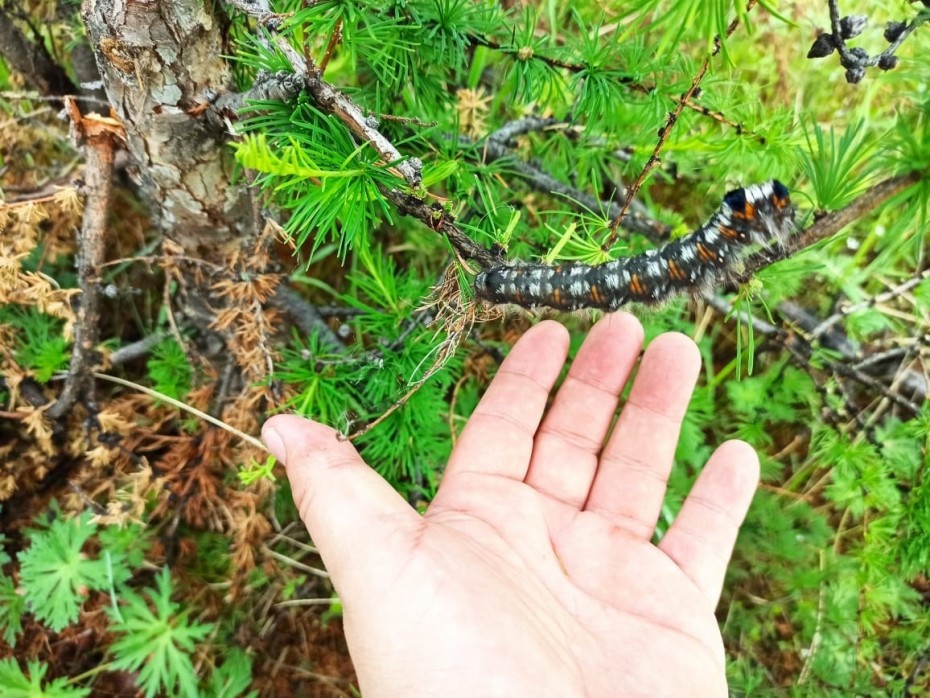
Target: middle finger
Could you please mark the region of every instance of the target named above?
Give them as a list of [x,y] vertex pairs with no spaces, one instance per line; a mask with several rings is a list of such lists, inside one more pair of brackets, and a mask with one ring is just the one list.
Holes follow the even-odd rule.
[[628,380],[642,347],[643,329],[636,318],[626,313],[617,313],[606,316],[593,327],[581,348],[536,435],[531,462],[525,481],[536,490],[579,510],[587,498],[598,464],[599,455],[617,407],[619,396]]

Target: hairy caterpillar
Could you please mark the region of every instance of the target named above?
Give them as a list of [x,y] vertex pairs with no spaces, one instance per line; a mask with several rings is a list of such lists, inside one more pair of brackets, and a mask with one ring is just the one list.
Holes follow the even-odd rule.
[[785,246],[794,228],[794,211],[787,188],[776,179],[760,185],[753,185],[727,193],[721,206],[705,225],[688,235],[645,253],[595,266],[572,262],[551,267],[546,265],[521,265],[493,267],[479,273],[474,284],[476,298],[496,304],[514,304],[529,308],[544,306],[562,310],[589,308],[613,310],[629,302],[658,303],[677,293],[704,291],[726,274],[741,257],[756,247]]

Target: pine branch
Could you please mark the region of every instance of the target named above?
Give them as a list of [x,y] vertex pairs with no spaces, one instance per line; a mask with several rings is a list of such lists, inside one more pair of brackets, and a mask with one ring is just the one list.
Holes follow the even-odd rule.
[[[740,124],[726,117],[723,113],[709,109],[689,98],[683,101],[684,107],[699,114],[736,129],[738,134],[750,136],[764,145],[765,138],[754,134]],[[536,52],[532,57],[554,68],[563,69],[571,73],[579,73],[591,70],[592,66],[585,63],[575,63],[551,57]],[[657,90],[657,85],[646,85],[626,76],[622,76],[617,79],[618,84],[627,86],[630,91],[649,96]],[[474,46],[483,46],[502,52],[507,52],[506,48],[500,43],[488,37],[471,32],[468,37]],[[715,41],[714,56],[720,49],[721,45],[718,37]],[[751,9],[754,3],[749,3],[747,10]],[[731,36],[732,29],[726,35]],[[699,89],[694,98],[699,96]]]
[[283,282],[278,288],[276,294],[271,298],[271,303],[285,311],[294,321],[298,328],[307,336],[317,333],[322,344],[335,352],[340,353],[345,351],[346,347],[325,321],[316,307],[304,299]]
[[108,362],[110,366],[119,366],[130,362],[148,355],[151,350],[169,336],[166,332],[156,332],[144,338],[126,345],[115,351],[109,357]]
[[323,68],[318,67],[308,58],[299,55],[282,36],[276,34],[281,16],[271,14],[267,0],[227,0],[231,5],[253,17],[273,34],[274,44],[287,56],[296,76],[281,71],[274,76],[277,81],[292,86],[298,76],[321,109],[336,116],[354,132],[368,142],[391,167],[404,179],[411,188],[418,188],[422,178],[422,163],[416,158],[405,159],[389,140],[378,129],[377,119],[371,116],[366,117],[362,109],[353,101],[323,79]]
[[519,136],[556,127],[565,126],[566,122],[553,118],[529,117],[515,119],[506,123],[488,136],[488,140],[494,140],[505,146],[509,147],[513,145],[512,141]]
[[[716,36],[712,53],[705,57],[700,68],[685,93],[681,96],[675,109],[669,114],[665,124],[659,131],[659,139],[653,151],[636,180],[627,188],[627,196],[619,214],[615,217],[610,227],[610,232],[602,247],[605,252],[611,249],[617,240],[619,228],[630,211],[634,198],[650,173],[659,164],[659,154],[664,147],[670,135],[671,131],[687,104],[691,102],[697,93],[701,82],[709,69],[711,59],[717,55],[723,46],[721,38]],[[739,25],[739,18],[734,18],[728,26],[726,32],[726,37],[730,37]],[[756,5],[757,0],[748,0],[746,8],[747,13]]]
[[273,31],[278,29],[282,21],[287,15],[272,12],[269,0],[225,0],[226,3],[255,19],[259,25],[263,26]]
[[[810,343],[817,342],[822,346],[837,353],[841,360],[849,364],[854,368],[869,374],[873,373],[872,368],[912,353],[930,340],[930,334],[926,333],[909,341],[905,345],[888,350],[878,350],[873,343],[862,347],[850,340],[843,327],[834,325],[828,330],[818,333],[818,329],[825,321],[791,301],[783,301],[777,305],[777,313],[799,328]],[[928,395],[930,386],[922,373],[911,369],[907,369],[900,373],[900,391],[912,394]]]
[[[371,116],[365,117],[362,109],[353,101],[323,79],[321,70],[315,67],[312,61],[300,56],[282,36],[274,36],[274,44],[285,54],[297,74],[306,77],[306,86],[320,109],[338,117],[355,133],[363,138],[388,162],[392,162],[411,188],[417,188],[421,180],[422,163],[416,157],[405,160],[393,145],[378,129],[377,119]],[[726,118],[692,102],[700,82],[709,67],[709,60],[719,52],[722,44],[718,36],[713,50],[672,114],[649,161],[634,186],[626,189],[624,205],[620,206],[613,202],[606,202],[612,221],[609,249],[615,241],[617,229],[629,216],[630,220],[623,227],[659,240],[668,238],[668,227],[646,217],[641,205],[634,198],[649,172],[659,163],[658,154],[670,134],[671,126],[686,106],[726,124]],[[382,188],[383,193],[405,215],[412,215],[432,229],[445,234],[462,258],[475,260],[485,267],[499,262],[498,257],[472,241],[456,227],[450,215],[407,194]],[[556,180],[546,173],[526,163],[514,161],[515,171],[539,191],[562,194],[594,210],[601,210],[605,203]],[[520,133],[545,127],[546,120],[524,119],[496,134],[505,143]],[[254,17],[272,31],[278,27],[274,24],[269,25],[266,9],[240,0],[234,5]],[[490,138],[485,150],[494,159],[509,155]],[[570,70],[581,70],[582,66],[545,58],[550,65]],[[503,49],[502,45],[483,36],[479,42],[495,49]],[[725,34],[730,37],[740,22],[734,18]],[[629,81],[637,90],[648,93],[650,89]],[[746,9],[751,9],[757,0],[750,0]],[[279,73],[276,79],[285,80],[288,76]]]
[[405,159],[389,139],[378,130],[378,122],[376,118],[364,115],[363,110],[352,100],[324,80],[321,71],[310,65],[306,79],[306,87],[319,107],[325,112],[335,115],[351,130],[371,145],[388,164],[400,174],[410,187],[414,189],[419,188],[422,178],[422,162],[417,158]]
[[431,229],[444,235],[459,255],[466,260],[470,259],[476,261],[484,268],[503,262],[499,251],[492,251],[475,242],[455,224],[455,219],[441,204],[435,203],[431,204],[411,194],[395,189],[381,188],[382,193],[397,209],[401,215],[411,216],[419,220]]
[[924,270],[907,281],[883,293],[874,296],[865,301],[843,307],[822,322],[811,331],[811,338],[817,338],[827,332],[836,324],[851,314],[865,310],[898,297],[930,278],[930,270]]
[[[512,161],[514,170],[534,188],[543,192],[561,194],[593,210],[607,210],[613,221],[605,247],[609,248],[615,243],[619,225],[659,241],[668,237],[668,227],[646,217],[644,209],[634,196],[659,161],[658,155],[670,135],[672,126],[685,108],[691,108],[722,123],[732,125],[741,130],[738,124],[694,102],[701,81],[708,69],[710,60],[721,50],[722,42],[717,36],[714,48],[671,114],[660,134],[660,139],[646,165],[633,185],[620,193],[624,200],[623,206],[613,202],[603,202],[557,180],[533,165],[517,160]],[[349,98],[324,80],[320,69],[314,66],[313,61],[300,56],[281,36],[274,36],[274,44],[284,52],[298,74],[306,75],[306,85],[318,106],[324,111],[340,118],[349,128],[372,146],[386,161],[395,163],[396,169],[412,188],[419,186],[421,163],[415,158],[405,160],[389,140],[378,129],[377,120],[372,116],[365,117],[362,109]],[[438,205],[427,205],[406,193],[382,188],[383,193],[402,213],[412,215],[431,228],[446,235],[464,259],[474,259],[484,266],[496,263],[497,258],[473,242],[456,227],[449,214],[440,211]],[[494,160],[512,155],[497,141],[508,142],[518,134],[546,127],[550,120],[524,119],[505,126],[486,141],[485,152]],[[277,25],[267,25],[268,16],[264,8],[239,2],[236,6],[246,11],[274,31]],[[560,61],[549,61],[550,65],[571,71],[582,67]],[[504,46],[485,37],[480,43],[503,51]],[[740,23],[735,18],[727,28],[726,36],[730,36]],[[648,93],[650,89],[631,82],[633,89]],[[752,9],[757,0],[749,0],[747,10]],[[280,73],[277,79],[286,79]]]
[[291,73],[283,72],[272,73],[265,71],[259,71],[251,88],[244,93],[228,93],[221,95],[214,100],[214,107],[226,115],[233,117],[250,101],[288,101],[298,95],[304,86],[303,81],[297,76]]
[[[519,130],[510,125],[517,122],[511,122],[497,132],[491,134],[485,141],[483,151],[487,161],[506,160],[509,167],[532,188],[542,193],[560,195],[572,204],[576,202],[588,210],[604,213],[612,219],[618,217],[622,207],[614,200],[606,201],[586,193],[557,179],[543,170],[517,157],[505,144]],[[655,241],[667,240],[671,231],[670,227],[648,217],[645,206],[636,199],[631,206],[632,214],[623,218],[623,227],[630,231],[644,235]],[[620,184],[616,191],[616,196],[623,197],[627,196],[627,189]],[[467,143],[468,139],[460,138],[460,142]],[[523,127],[527,124],[517,124]]]

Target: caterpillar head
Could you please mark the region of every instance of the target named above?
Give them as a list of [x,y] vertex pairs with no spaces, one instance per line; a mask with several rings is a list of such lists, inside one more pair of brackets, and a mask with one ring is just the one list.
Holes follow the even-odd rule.
[[728,192],[724,198],[724,205],[720,211],[725,223],[738,233],[739,239],[769,248],[774,246],[785,248],[794,229],[794,210],[787,187],[776,179],[760,185],[754,185]]

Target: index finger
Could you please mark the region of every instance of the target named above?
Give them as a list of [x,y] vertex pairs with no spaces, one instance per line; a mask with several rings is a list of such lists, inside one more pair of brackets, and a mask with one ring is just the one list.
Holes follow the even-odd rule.
[[445,477],[470,472],[500,475],[522,481],[526,474],[533,449],[534,439],[551,390],[560,373],[567,356],[568,334],[564,327],[554,321],[544,321],[527,331],[513,347],[468,422],[449,460]]

